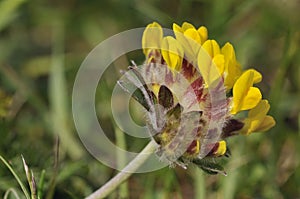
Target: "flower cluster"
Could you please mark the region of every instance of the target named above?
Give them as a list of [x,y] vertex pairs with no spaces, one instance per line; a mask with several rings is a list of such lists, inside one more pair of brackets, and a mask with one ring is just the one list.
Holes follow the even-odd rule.
[[230,155],[225,139],[231,136],[239,134],[249,135],[253,132],[260,132],[267,131],[276,124],[272,116],[267,115],[270,106],[267,100],[263,99],[259,88],[253,86],[262,80],[262,75],[252,68],[242,72],[241,66],[236,59],[234,48],[229,42],[222,47],[214,40],[208,38],[207,28],[203,26],[196,28],[191,24],[186,22],[181,25],[173,24],[173,31],[175,36],[164,36],[162,27],[154,21],[146,27],[142,39],[142,45],[146,60],[144,65],[146,70],[140,70],[134,66],[130,68],[142,83],[136,86],[141,89],[132,96],[147,109],[149,114],[148,125],[155,141],[159,144],[158,154],[164,159],[184,166],[189,162],[193,162],[206,171],[213,174],[220,173],[222,167],[213,162],[205,161],[212,158]]

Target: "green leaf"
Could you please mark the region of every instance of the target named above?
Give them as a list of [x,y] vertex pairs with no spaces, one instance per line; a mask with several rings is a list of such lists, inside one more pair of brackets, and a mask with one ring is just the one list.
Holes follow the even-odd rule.
[[226,151],[224,155],[224,156],[229,158],[230,156],[231,158],[231,151],[229,147],[227,145],[226,147]]
[[45,179],[45,175],[46,171],[43,169],[41,173],[40,179],[39,181],[37,195],[38,193],[38,198],[42,199],[43,197],[43,191]]
[[30,199],[30,197],[28,192],[25,186],[22,182],[19,177],[15,172],[13,169],[5,159],[0,155],[0,159],[10,171],[13,175],[17,181],[21,188],[26,198],[26,199]]
[[16,199],[21,199],[21,198],[18,194],[16,190],[12,188],[11,188],[7,190],[4,195],[3,199],[8,199],[12,197],[9,197],[11,193]]
[[223,167],[217,163],[213,162],[212,160],[202,159],[196,159],[192,161],[194,162],[193,163],[197,165],[200,168],[207,173],[212,175],[221,174],[225,176],[227,176],[227,173],[225,172]]

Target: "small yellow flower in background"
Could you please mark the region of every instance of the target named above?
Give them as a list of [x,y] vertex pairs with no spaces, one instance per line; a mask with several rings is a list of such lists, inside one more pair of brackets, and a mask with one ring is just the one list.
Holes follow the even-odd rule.
[[[222,46],[216,40],[208,38],[208,32],[206,27],[202,26],[198,28],[189,23],[185,22],[180,26],[174,23],[172,28],[176,37],[164,36],[161,26],[155,21],[146,27],[141,41],[146,58],[143,71],[136,66],[129,67],[132,72],[143,85],[142,88],[138,82],[133,82],[137,87],[138,91],[133,94],[134,98],[145,107],[148,112],[148,125],[153,138],[159,146],[158,155],[172,164],[177,164],[184,167],[191,161],[210,174],[225,173],[220,165],[210,159],[230,155],[225,139],[238,134],[248,135],[254,132],[260,132],[267,131],[276,124],[272,116],[267,115],[270,108],[268,101],[262,99],[261,90],[253,85],[262,81],[262,76],[258,71],[251,69],[244,71],[236,58],[234,47],[228,42]],[[240,114],[236,116],[239,112],[247,112],[247,114]],[[145,82],[149,82],[152,84],[147,86]],[[248,115],[242,119],[241,115]],[[127,80],[132,82],[133,77]],[[183,147],[184,151],[179,151]]]

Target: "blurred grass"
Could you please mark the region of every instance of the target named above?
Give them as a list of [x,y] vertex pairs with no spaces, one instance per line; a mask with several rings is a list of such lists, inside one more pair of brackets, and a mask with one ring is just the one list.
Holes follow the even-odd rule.
[[68,95],[67,87],[64,72],[64,31],[63,24],[59,20],[61,19],[57,19],[53,23],[53,47],[51,67],[49,74],[49,95],[51,108],[50,109],[53,128],[53,134],[57,134],[62,142],[62,146],[70,156],[74,159],[79,159],[82,155],[82,151],[81,147],[78,142],[71,133],[71,129],[68,125],[71,116],[70,111],[68,111],[67,101]]
[[[103,40],[121,31],[138,27],[144,27],[148,22],[157,21],[167,28],[171,28],[173,22],[180,23],[187,20],[197,26],[202,25],[207,26],[210,38],[214,38],[222,44],[229,40],[234,45],[238,59],[244,68],[253,67],[260,71],[264,78],[259,86],[263,92],[264,97],[269,99],[271,106],[271,113],[277,121],[276,127],[264,134],[255,134],[248,137],[236,137],[229,141],[233,157],[224,161],[228,176],[208,176],[190,168],[186,171],[166,168],[152,173],[135,175],[128,181],[128,189],[130,198],[250,198],[300,198],[300,170],[299,165],[300,149],[299,142],[300,106],[299,102],[300,96],[300,24],[299,1],[269,0],[260,1],[256,0],[226,0],[222,1],[194,0],[162,1],[154,0],[140,1],[134,0],[124,1],[120,0],[86,1],[78,0],[58,1],[34,0],[30,1],[14,0],[1,0],[0,8],[0,88],[12,101],[6,117],[0,119],[0,154],[8,160],[22,180],[26,180],[19,157],[22,153],[38,179],[45,168],[45,192],[49,186],[50,180],[55,174],[53,167],[55,156],[53,151],[55,135],[59,135],[62,141],[60,153],[56,186],[54,198],[81,198],[107,181],[116,172],[95,161],[84,149],[79,140],[72,122],[70,97],[75,76],[81,63],[90,50]],[[117,77],[111,75],[128,66],[128,60],[142,60],[141,52],[133,52],[115,62],[106,72],[106,76],[100,81],[101,90],[96,97],[99,120],[112,140],[116,140],[114,123],[110,111],[110,96]],[[17,188],[17,184],[4,165],[0,164],[0,197],[4,196],[5,191],[12,187]],[[126,146],[133,150],[142,146],[146,141],[125,136]],[[115,193],[111,198],[117,198],[119,194]]]
[[[116,128],[115,131],[116,142],[116,146],[120,147],[121,149],[125,150],[127,149],[126,142],[125,134],[120,129]],[[128,198],[128,184],[126,181],[120,185],[119,190],[119,197],[122,198]],[[117,156],[117,162],[118,166],[116,167],[120,168],[124,168],[126,165],[126,157],[123,157],[122,154],[118,153],[117,152],[116,158]]]
[[24,0],[3,0],[2,2],[1,0],[0,7],[1,12],[0,15],[0,30],[1,30],[13,20],[16,16],[16,11],[20,5],[26,1]]

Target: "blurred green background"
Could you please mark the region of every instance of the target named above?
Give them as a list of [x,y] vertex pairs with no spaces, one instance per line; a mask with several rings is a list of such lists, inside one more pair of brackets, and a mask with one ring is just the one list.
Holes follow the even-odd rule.
[[[238,136],[229,140],[233,156],[223,162],[228,176],[210,176],[191,166],[188,170],[167,168],[149,173],[133,175],[128,182],[112,194],[108,198],[140,198],[144,199],[187,198],[224,199],[239,198],[243,199],[258,198],[300,198],[300,133],[299,129],[300,117],[300,50],[300,0],[294,0],[178,0],[174,1],[160,0],[139,1],[109,0],[94,1],[74,0],[59,1],[55,0],[0,0],[0,153],[12,166],[25,184],[26,179],[21,160],[22,153],[38,182],[42,173],[45,169],[45,183],[43,190],[44,198],[83,198],[103,184],[117,173],[95,160],[84,148],[79,139],[73,123],[71,109],[71,94],[76,73],[87,54],[98,44],[105,39],[124,30],[145,26],[152,21],[158,21],[163,27],[171,28],[173,22],[180,24],[186,20],[196,26],[205,25],[209,31],[209,38],[215,39],[222,45],[229,41],[234,45],[238,59],[244,68],[253,67],[263,74],[263,82],[258,85],[262,91],[263,97],[269,99],[271,106],[270,114],[276,119],[277,125],[267,133],[248,136]],[[144,58],[141,50],[121,57],[108,69],[99,84],[101,90],[96,97],[96,107],[99,119],[107,134],[123,148],[139,149],[148,141],[127,136],[118,140],[114,133],[121,133],[115,125],[109,108],[111,92],[118,78],[118,71],[127,67],[131,59],[141,64]],[[9,188],[13,188],[21,195],[16,181],[6,167],[0,161],[0,198]],[[57,135],[60,139],[58,162],[56,166],[56,140]],[[139,112],[133,110],[133,116]]]

